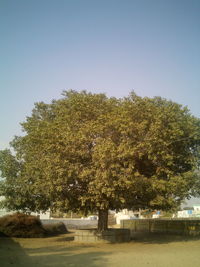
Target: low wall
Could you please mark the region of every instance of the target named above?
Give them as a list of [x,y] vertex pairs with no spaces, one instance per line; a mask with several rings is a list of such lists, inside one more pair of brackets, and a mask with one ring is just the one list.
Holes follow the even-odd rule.
[[88,229],[82,230],[76,230],[75,233],[75,237],[74,241],[77,242],[81,242],[86,243],[84,242],[91,243],[95,242],[106,243],[116,243],[129,242],[130,240],[130,230],[128,229],[117,229],[111,228],[113,229],[109,229],[102,232],[98,232],[97,230]]
[[136,233],[155,233],[172,234],[183,235],[196,236],[200,236],[200,220],[198,219],[192,220],[194,219],[138,219],[132,220],[134,219],[130,220],[122,220],[120,226],[122,228],[130,229],[131,233],[131,237],[133,237],[135,232]]
[[42,224],[54,224],[60,222],[64,223],[67,229],[78,229],[93,228],[97,228],[97,220],[93,220],[77,219],[65,219],[61,218],[59,219],[48,219],[41,220]]

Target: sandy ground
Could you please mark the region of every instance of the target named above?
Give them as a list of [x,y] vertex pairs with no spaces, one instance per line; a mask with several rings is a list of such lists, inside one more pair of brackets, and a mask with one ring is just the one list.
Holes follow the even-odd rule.
[[35,239],[0,238],[0,266],[3,267],[11,266],[20,267],[31,267],[35,266],[42,267],[82,266],[89,267],[96,266],[107,267],[142,267],[146,266],[151,267],[200,267],[200,239],[194,239],[190,240],[174,236],[160,236],[139,237],[135,240],[129,243],[117,244],[83,244],[75,243],[72,239],[73,234],[66,234],[58,237]]

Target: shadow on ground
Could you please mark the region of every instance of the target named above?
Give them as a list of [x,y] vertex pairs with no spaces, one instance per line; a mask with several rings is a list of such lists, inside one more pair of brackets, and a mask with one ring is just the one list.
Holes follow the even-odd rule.
[[[85,266],[89,267],[100,266],[106,266],[106,259],[103,257],[109,253],[103,252],[81,252],[76,250],[78,249],[70,249],[62,250],[60,249],[56,252],[51,251],[50,254],[48,249],[45,251],[44,249],[42,253],[37,251],[37,255],[31,255],[32,260],[34,260],[34,266],[39,266],[43,267],[50,266],[54,267],[75,266]],[[36,252],[34,252],[32,250],[31,254]]]
[[[139,234],[135,235],[133,240],[129,243],[105,245],[101,244],[80,244],[72,241],[73,239],[73,233],[63,235],[49,238],[31,238],[23,239],[3,237],[0,238],[0,267],[7,267],[11,266],[18,267],[66,267],[74,266],[79,267],[83,266],[88,267],[101,267],[110,266],[110,259],[114,266],[132,266],[131,263],[137,256],[139,261],[146,255],[147,261],[151,260],[157,262],[157,254],[162,256],[159,262],[162,262],[162,258],[165,253],[168,258],[166,251],[167,247],[171,249],[169,252],[171,256],[174,252],[175,244],[176,242],[178,250],[182,256],[182,246],[180,246],[179,242],[194,241],[199,241],[200,238],[195,238],[184,236],[149,234]],[[189,244],[184,244],[184,255],[187,254]],[[195,253],[198,247],[198,243],[194,242],[197,244],[193,246]],[[160,244],[169,244],[171,246],[158,246]],[[124,264],[125,257],[128,265]],[[143,254],[141,258],[141,250]],[[154,265],[158,267],[162,265]],[[155,246],[150,246],[154,244],[157,245]],[[159,248],[160,253],[157,252]]]
[[15,241],[11,238],[7,237],[0,237],[0,265],[1,267],[16,266],[29,266],[26,264],[30,262],[30,257],[26,254],[25,250],[21,247],[19,243]]
[[175,235],[171,234],[169,235],[165,234],[151,233],[135,233],[133,238],[132,238],[131,242],[138,242],[151,244],[164,244],[173,242],[181,242],[194,241],[198,241],[200,240],[200,236],[187,236]]
[[52,238],[47,238],[23,239],[13,238],[4,237],[0,238],[0,266],[3,267],[13,266],[16,267],[45,267],[50,266],[54,267],[75,266],[85,266],[89,267],[102,266],[107,266],[105,256],[111,253],[99,251],[94,251],[92,245],[80,244],[80,245],[70,241],[68,241],[73,239],[73,236],[69,235],[70,236],[65,235],[60,237]]

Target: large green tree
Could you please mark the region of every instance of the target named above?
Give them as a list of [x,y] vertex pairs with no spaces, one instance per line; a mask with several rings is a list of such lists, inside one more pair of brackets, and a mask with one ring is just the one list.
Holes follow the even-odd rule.
[[196,188],[198,180],[195,172],[198,168],[199,164],[200,130],[200,120],[192,116],[187,109],[176,103],[158,97],[152,98],[142,98],[132,93],[125,99],[108,98],[103,94],[93,94],[85,92],[65,91],[61,99],[54,101],[50,104],[40,103],[35,104],[32,114],[22,125],[24,136],[16,137],[11,144],[14,154],[8,150],[0,152],[0,168],[4,179],[1,185],[1,193],[6,196],[4,205],[12,209],[17,209],[37,211],[44,211],[48,209],[65,211],[82,211],[86,213],[92,211],[97,211],[99,215],[98,229],[103,230],[107,228],[108,210],[125,208],[134,209],[140,208],[163,209],[170,209],[180,204],[182,200],[197,192]]

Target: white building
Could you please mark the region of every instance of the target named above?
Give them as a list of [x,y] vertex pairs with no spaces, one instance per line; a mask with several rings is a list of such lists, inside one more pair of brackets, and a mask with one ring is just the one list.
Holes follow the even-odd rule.
[[129,219],[134,219],[141,218],[140,214],[139,212],[135,212],[125,209],[121,210],[121,211],[116,213],[115,216],[116,220],[116,224],[120,224],[121,219],[122,220]]
[[45,213],[39,212],[41,213],[33,213],[32,211],[31,215],[39,217],[40,220],[50,219],[50,211],[46,211]]
[[179,218],[196,218],[200,217],[200,205],[193,205],[192,208],[194,208],[190,210],[186,210],[178,211],[177,216]]

